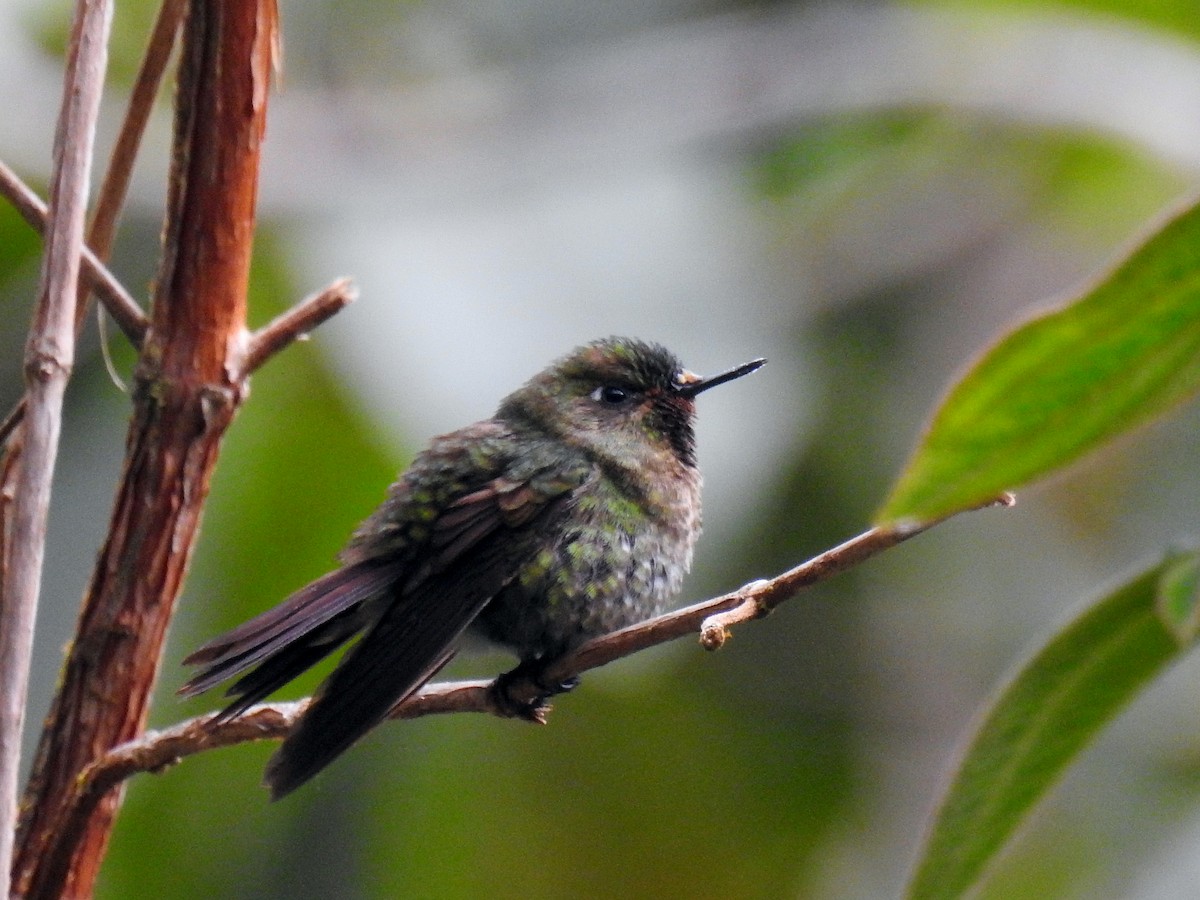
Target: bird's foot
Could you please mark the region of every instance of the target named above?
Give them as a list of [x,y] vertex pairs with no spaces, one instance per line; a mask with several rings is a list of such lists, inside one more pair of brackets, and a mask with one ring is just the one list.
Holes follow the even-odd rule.
[[[561,681],[546,681],[546,661],[539,659],[526,659],[513,669],[498,676],[491,687],[493,698],[500,713],[508,717],[519,718],[538,724],[545,724],[550,707],[549,700],[553,696],[571,691],[579,685],[581,679],[577,676]],[[531,695],[530,686],[535,690]]]

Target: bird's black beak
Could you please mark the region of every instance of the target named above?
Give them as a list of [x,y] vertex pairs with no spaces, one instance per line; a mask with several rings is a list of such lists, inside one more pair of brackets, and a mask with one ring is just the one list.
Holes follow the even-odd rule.
[[700,377],[686,370],[682,371],[676,376],[677,390],[680,395],[691,398],[711,388],[751,373],[762,367],[766,362],[766,358],[759,358],[735,367],[719,374],[707,377]]

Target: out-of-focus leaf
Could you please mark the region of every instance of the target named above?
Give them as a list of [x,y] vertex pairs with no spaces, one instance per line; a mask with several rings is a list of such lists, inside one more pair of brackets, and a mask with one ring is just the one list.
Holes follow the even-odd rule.
[[883,161],[898,156],[912,157],[920,154],[910,146],[918,142],[923,150],[934,143],[921,140],[931,121],[930,115],[889,113],[866,116],[840,116],[828,122],[805,128],[760,156],[752,172],[755,189],[765,197],[776,200],[788,197],[819,183],[841,185],[866,177],[881,166]]
[[[1070,10],[1078,13],[1093,14],[1111,27],[1121,19],[1128,20],[1127,28],[1134,23],[1168,30],[1182,36],[1194,38],[1200,37],[1200,18],[1196,14],[1195,0],[1057,0],[1052,8],[1056,10]],[[961,8],[973,14],[995,10],[1007,15],[1045,15],[1048,5],[1044,0],[923,0],[923,5],[936,8]]]
[[934,416],[932,424],[877,517],[877,522],[925,521],[978,504],[1069,463],[1113,437],[1136,426],[1200,390],[1200,206],[1192,205],[1170,220],[1107,277],[1072,304],[1028,322],[1001,339],[951,391]]
[[[1059,631],[1021,667],[986,712],[947,791],[921,853],[907,896],[912,900],[959,897],[975,883],[1029,811],[1094,736],[1114,718],[1139,689],[1181,654],[1184,648],[1163,623],[1158,611],[1158,598],[1165,576],[1179,567],[1183,559],[1173,559],[1155,567],[1093,605]],[[1196,554],[1185,557],[1194,571]]]
[[1132,225],[1148,219],[1188,183],[1138,148],[1093,133],[1026,127],[947,110],[890,111],[838,116],[806,124],[757,155],[749,175],[755,192],[771,202],[787,204],[789,229],[804,225],[794,237],[804,258],[831,243],[835,252],[844,241],[855,248],[875,228],[929,212],[916,198],[942,196],[948,191],[975,197],[988,211],[978,210],[975,228],[1001,228],[1017,222],[1004,198],[1013,190],[1013,173],[1020,173],[1020,192],[1026,196],[1024,209],[1040,227],[1074,240],[1099,241],[1104,247],[1122,239]]
[[1183,647],[1192,643],[1200,632],[1200,560],[1196,556],[1189,554],[1167,565],[1159,585],[1156,609],[1163,623]]

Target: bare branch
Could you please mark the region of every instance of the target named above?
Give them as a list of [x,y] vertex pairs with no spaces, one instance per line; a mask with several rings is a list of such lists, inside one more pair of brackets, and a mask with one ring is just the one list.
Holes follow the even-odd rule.
[[[82,252],[82,271],[92,281],[93,289],[124,333],[135,346],[140,347],[148,325],[148,320],[138,304],[93,252],[85,246]],[[0,161],[0,194],[9,200],[29,225],[40,234],[44,234],[47,218],[47,205],[4,163]]]
[[[87,244],[99,260],[107,260],[110,254],[118,220],[126,198],[136,157],[186,9],[186,0],[165,0],[160,8],[143,59],[136,77],[122,124],[100,187],[88,232]],[[86,314],[88,296],[93,287],[92,273],[85,269],[86,279],[80,283],[75,325],[77,335]],[[122,329],[137,347],[141,340],[133,338],[125,324]],[[109,301],[105,305],[116,320],[121,321]],[[144,316],[140,330],[145,330]]]
[[[722,646],[731,626],[762,616],[802,591],[939,524],[932,522],[908,528],[874,528],[772,579],[753,582],[736,591],[698,603],[593,640],[554,661],[538,674],[511,672],[494,679],[447,682],[426,685],[392,709],[390,719],[411,719],[433,714],[475,712],[542,723],[550,707],[539,704],[545,696],[545,683],[562,683],[634,652],[699,632],[701,644],[711,650]],[[283,739],[311,702],[306,699],[289,703],[261,704],[230,720],[215,723],[215,712],[190,719],[159,732],[150,732],[114,748],[86,768],[79,779],[79,787],[65,813],[64,828],[74,821],[85,821],[98,799],[125,779],[139,772],[160,772],[197,753],[253,741]],[[1000,505],[1012,505],[1010,496],[996,501]]]
[[99,191],[89,233],[89,245],[99,256],[108,256],[119,215],[127,194],[133,168],[186,8],[186,0],[165,0],[161,6],[149,39],[147,49],[134,82],[125,116],[113,148],[104,180]]
[[74,361],[74,308],[84,242],[83,235],[95,134],[107,58],[107,43],[112,14],[110,0],[79,0],[72,27],[61,108],[55,139],[50,195],[50,213],[45,242],[38,301],[25,353],[26,418],[20,457],[10,470],[15,474],[0,585],[3,613],[0,622],[0,872],[11,873],[16,822],[20,751],[34,627],[44,558],[46,527],[55,459],[57,454],[64,392]]
[[343,278],[337,280],[321,291],[304,299],[294,307],[276,318],[252,335],[242,366],[244,378],[256,370],[269,359],[295,341],[304,339],[310,332],[357,298],[357,289],[349,279]]
[[[139,306],[105,266],[111,247],[120,211],[123,206],[137,153],[186,7],[185,0],[166,0],[159,11],[144,60],[136,78],[129,105],[100,189],[85,248],[75,316],[75,333],[78,338],[88,307],[88,299],[93,289],[135,347],[139,347],[146,328],[146,319]],[[40,233],[45,229],[46,205],[6,166],[0,161],[0,193],[8,198],[27,221]],[[0,447],[23,419],[26,404],[23,397],[0,424]]]
[[105,793],[78,827],[66,832],[56,828],[79,791],[79,774],[104,752],[141,734],[166,632],[186,572],[221,441],[247,389],[237,375],[245,333],[246,292],[254,227],[258,171],[268,99],[270,65],[277,24],[274,0],[227,3],[190,3],[183,35],[166,224],[150,327],[136,369],[126,459],[107,535],[85,594],[77,628],[37,750],[22,808],[12,893],[32,897],[91,896],[119,805],[119,792]]

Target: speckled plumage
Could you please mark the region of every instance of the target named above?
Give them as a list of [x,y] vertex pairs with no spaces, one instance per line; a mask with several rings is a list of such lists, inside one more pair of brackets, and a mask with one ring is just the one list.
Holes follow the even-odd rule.
[[303,671],[357,633],[364,634],[321,687],[314,702],[273,758],[266,775],[274,796],[279,797],[304,782],[385,717],[390,708],[424,683],[450,658],[464,629],[510,648],[526,664],[548,659],[587,640],[660,613],[678,591],[700,529],[700,476],[694,462],[694,396],[706,388],[757,369],[759,360],[711,379],[699,379],[661,346],[614,337],[581,347],[556,362],[504,399],[494,417],[435,439],[391,488],[385,501],[357,530],[340,558],[341,566],[265,613],[208,643],[184,661],[205,667],[181,691],[193,694],[240,674],[229,692],[235,699],[221,715],[236,715]]

